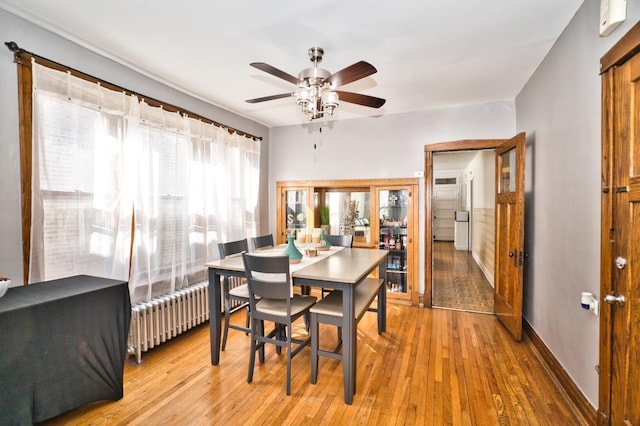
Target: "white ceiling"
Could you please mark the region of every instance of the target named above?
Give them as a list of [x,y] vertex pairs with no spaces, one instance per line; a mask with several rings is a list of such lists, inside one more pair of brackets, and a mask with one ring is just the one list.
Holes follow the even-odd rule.
[[[327,0],[319,2],[283,0],[262,1],[238,0],[189,0],[182,2],[162,0],[115,0],[105,1],[69,0],[0,0],[0,7],[173,87],[271,127],[304,123],[308,121],[296,106],[294,97],[249,105],[245,99],[295,91],[296,86],[249,66],[250,62],[265,62],[294,76],[302,69],[312,66],[306,51],[313,46],[323,47],[325,54],[321,66],[333,73],[360,60],[373,64],[379,72],[340,89],[388,99],[380,110],[342,102],[332,119],[342,119],[410,112],[452,106],[514,99],[572,18],[583,0],[395,0]],[[26,50],[31,50],[16,37],[15,42]],[[47,52],[33,52],[45,56]]]

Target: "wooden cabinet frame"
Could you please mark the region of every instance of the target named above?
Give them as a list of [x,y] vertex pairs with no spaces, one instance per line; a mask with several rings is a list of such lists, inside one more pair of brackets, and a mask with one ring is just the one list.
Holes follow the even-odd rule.
[[286,206],[286,195],[287,191],[297,190],[306,191],[307,213],[307,227],[320,227],[320,219],[319,208],[324,202],[326,192],[370,192],[370,225],[371,239],[369,243],[358,241],[354,241],[354,247],[365,248],[379,248],[380,223],[378,199],[378,190],[393,188],[403,188],[408,190],[410,194],[410,200],[407,207],[408,211],[408,221],[407,225],[409,242],[407,249],[407,293],[388,293],[388,299],[394,302],[418,305],[419,293],[418,251],[419,247],[419,182],[417,178],[397,178],[391,179],[324,180],[310,181],[276,181],[276,231],[275,238],[278,244],[286,242],[287,217]]

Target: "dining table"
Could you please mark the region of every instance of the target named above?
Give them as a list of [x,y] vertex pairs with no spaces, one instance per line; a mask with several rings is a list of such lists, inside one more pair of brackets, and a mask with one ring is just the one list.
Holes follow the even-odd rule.
[[[343,313],[342,332],[343,338],[342,347],[344,391],[345,403],[351,404],[355,395],[357,333],[354,296],[355,288],[376,270],[379,277],[386,277],[386,271],[388,250],[361,248],[351,248],[333,247],[327,252],[319,252],[318,256],[310,259],[305,255],[300,265],[291,264],[291,275],[293,284],[297,286],[341,290]],[[220,361],[221,321],[222,304],[221,293],[221,277],[244,277],[245,273],[242,256],[235,256],[207,263],[209,287],[211,365],[218,365]],[[377,309],[378,313],[378,325],[381,332],[386,331],[386,288],[383,284],[378,295]],[[256,255],[274,256],[283,253],[286,244],[251,253]]]

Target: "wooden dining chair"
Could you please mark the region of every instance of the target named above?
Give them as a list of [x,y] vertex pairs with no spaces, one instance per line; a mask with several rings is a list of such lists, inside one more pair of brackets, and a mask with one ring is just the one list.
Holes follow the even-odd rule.
[[[224,276],[222,282],[224,301],[224,327],[221,351],[225,351],[229,328],[235,329],[250,334],[250,315],[249,290],[245,279],[238,277],[230,277]],[[247,239],[222,243],[218,244],[220,259],[235,256],[239,256],[244,252],[248,251]],[[241,309],[246,309],[245,327],[230,323],[230,315]],[[233,301],[239,302],[236,306],[232,306]]]
[[353,235],[345,235],[329,234],[325,234],[325,239],[333,246],[340,246],[350,248],[352,248],[353,244]]
[[[316,298],[308,295],[294,295],[292,285],[288,256],[259,256],[243,253],[243,258],[249,293],[251,316],[251,347],[247,383],[252,383],[255,360],[255,353],[259,351],[259,361],[264,364],[264,344],[274,344],[277,349],[286,348],[287,375],[286,394],[290,396],[291,368],[291,360],[296,355],[306,346],[310,344],[310,337],[300,339],[292,337],[292,322],[304,315],[309,316],[309,309],[316,303]],[[274,322],[274,329],[265,334],[264,321]],[[292,344],[297,345],[293,349]]]
[[261,235],[263,236],[252,237],[249,239],[250,243],[251,251],[255,251],[260,248],[273,247],[274,245],[273,234]]

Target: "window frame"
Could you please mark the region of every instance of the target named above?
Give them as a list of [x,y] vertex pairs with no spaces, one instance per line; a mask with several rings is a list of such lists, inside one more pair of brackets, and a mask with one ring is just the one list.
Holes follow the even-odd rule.
[[[33,133],[32,127],[33,121],[33,95],[32,62],[60,71],[68,73],[75,77],[98,84],[109,89],[135,95],[144,100],[149,106],[162,108],[166,111],[178,113],[227,130],[231,134],[235,133],[239,136],[243,136],[256,141],[261,141],[262,137],[255,136],[175,106],[129,90],[29,52],[23,49],[18,48],[14,50],[14,61],[17,66],[18,103],[19,113],[20,176],[21,192],[21,226],[22,230],[23,280],[26,286],[30,281],[31,233],[33,224],[32,219],[33,149],[32,145]],[[130,260],[129,271],[131,271],[131,261],[134,250],[133,239],[130,245]],[[135,231],[135,212],[132,213],[131,232]]]

